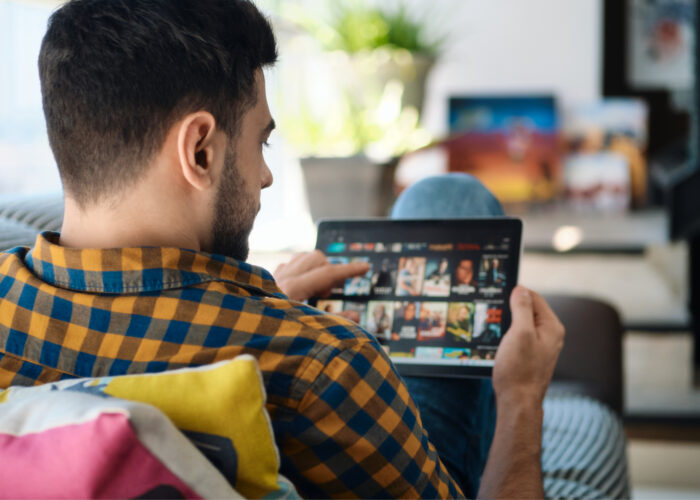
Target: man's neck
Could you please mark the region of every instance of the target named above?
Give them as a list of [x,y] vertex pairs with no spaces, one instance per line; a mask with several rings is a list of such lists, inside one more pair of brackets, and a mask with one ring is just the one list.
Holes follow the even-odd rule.
[[186,248],[198,251],[201,247],[200,240],[194,232],[187,230],[187,225],[180,213],[172,210],[152,198],[129,195],[118,202],[94,204],[87,207],[81,207],[70,195],[65,196],[64,217],[59,244],[66,247],[81,248],[118,248],[152,246]]

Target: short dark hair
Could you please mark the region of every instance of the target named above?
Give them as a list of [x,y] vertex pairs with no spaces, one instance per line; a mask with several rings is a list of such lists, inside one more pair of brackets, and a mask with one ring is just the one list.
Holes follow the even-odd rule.
[[48,134],[65,189],[82,205],[99,200],[104,195],[126,187],[143,173],[149,160],[162,146],[169,128],[188,113],[200,110],[210,111],[228,136],[235,136],[241,117],[256,102],[255,71],[277,60],[276,42],[269,22],[249,0],[71,0],[51,16],[40,50],[39,69]]

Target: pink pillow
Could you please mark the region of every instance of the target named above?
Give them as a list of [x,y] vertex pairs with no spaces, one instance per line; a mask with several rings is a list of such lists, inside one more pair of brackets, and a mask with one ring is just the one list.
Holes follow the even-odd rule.
[[173,425],[159,410],[144,404],[72,391],[55,391],[39,393],[28,391],[26,398],[15,392],[11,400],[0,405],[0,498],[134,498],[138,497],[183,498],[240,497],[218,471]]

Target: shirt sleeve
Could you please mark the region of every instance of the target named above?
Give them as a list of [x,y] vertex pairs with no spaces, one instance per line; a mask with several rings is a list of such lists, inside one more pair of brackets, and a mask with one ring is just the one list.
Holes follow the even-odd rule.
[[343,350],[338,350],[325,365],[302,399],[295,417],[289,422],[288,433],[283,444],[282,470],[295,484],[304,497],[343,498],[448,498],[463,497],[462,491],[441,462],[423,427],[417,408],[405,385],[387,356],[378,344],[368,342]]

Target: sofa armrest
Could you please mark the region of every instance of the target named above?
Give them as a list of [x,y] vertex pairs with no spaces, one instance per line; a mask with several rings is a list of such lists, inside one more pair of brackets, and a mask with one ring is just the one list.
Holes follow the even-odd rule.
[[563,382],[579,384],[585,388],[585,393],[606,404],[620,416],[623,409],[623,374],[622,341],[623,329],[618,312],[610,305],[597,299],[553,294],[544,296],[566,328],[566,340],[555,369],[553,380],[557,382]]

